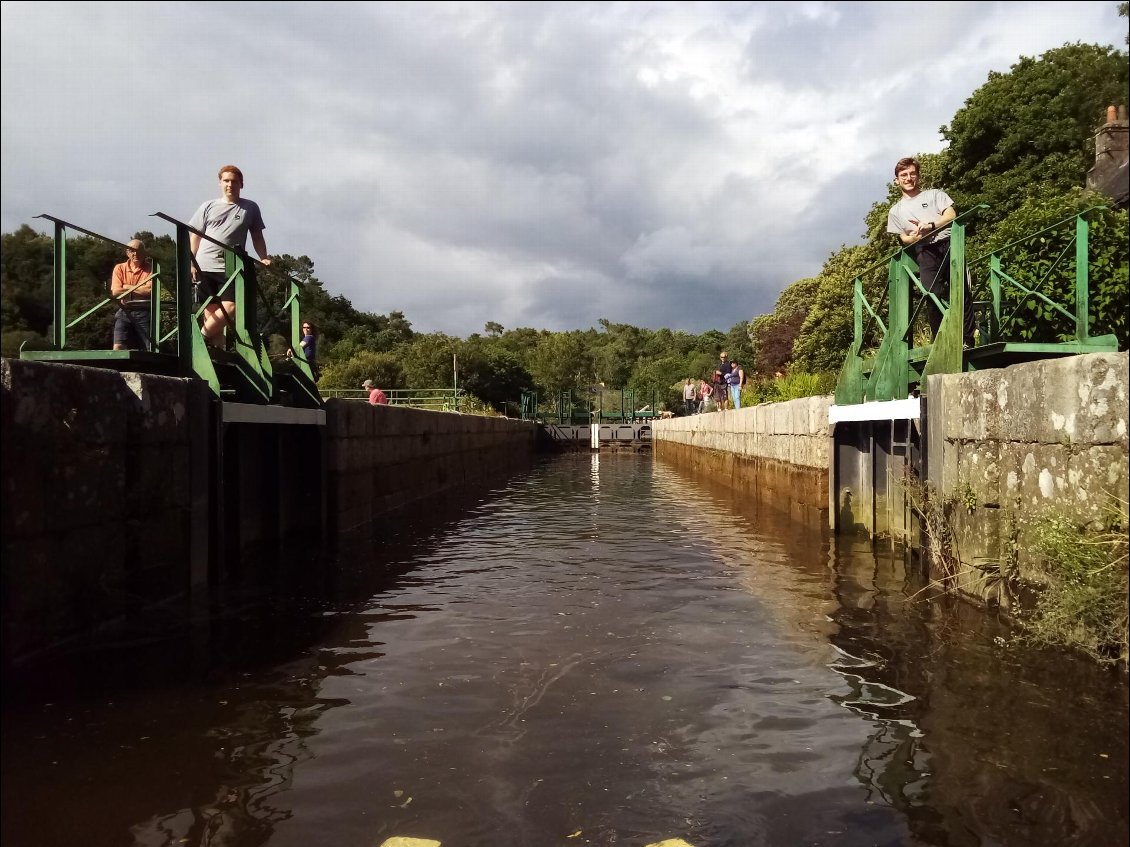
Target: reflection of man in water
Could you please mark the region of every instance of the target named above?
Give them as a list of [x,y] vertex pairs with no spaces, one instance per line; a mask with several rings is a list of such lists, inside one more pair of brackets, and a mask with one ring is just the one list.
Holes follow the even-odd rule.
[[840,494],[841,504],[838,514],[837,526],[840,533],[844,534],[860,532],[864,527],[856,522],[854,514],[851,507],[852,493],[850,488],[844,488]]
[[151,326],[152,259],[147,256],[143,242],[137,239],[131,239],[125,249],[127,260],[115,266],[112,273],[111,290],[112,296],[118,301],[119,307],[113,326],[113,350],[148,349]]

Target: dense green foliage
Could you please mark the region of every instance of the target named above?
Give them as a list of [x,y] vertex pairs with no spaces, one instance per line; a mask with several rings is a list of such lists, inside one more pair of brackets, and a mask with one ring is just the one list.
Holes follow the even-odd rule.
[[1111,518],[1100,531],[1088,530],[1057,514],[1044,515],[1035,526],[1035,546],[1042,559],[1041,569],[1046,583],[1038,594],[1034,608],[1022,618],[1024,639],[1041,645],[1064,646],[1079,650],[1104,663],[1127,662],[1127,536],[1124,518],[1126,503],[1112,505]]
[[[1003,270],[1026,287],[1037,291],[1059,305],[1074,305],[1076,215],[1088,209],[1090,255],[1088,265],[1091,279],[1089,305],[1091,335],[1116,334],[1121,349],[1127,348],[1127,307],[1128,275],[1127,246],[1130,241],[1127,213],[1104,206],[1092,207],[1104,199],[1078,190],[1061,192],[1035,191],[1001,223],[970,243],[971,266],[980,281],[981,295],[988,275],[987,261],[976,258],[994,252],[1000,257]],[[1002,286],[1002,336],[1019,340],[1068,340],[1074,336],[1075,326],[1068,318],[1042,301],[1021,297],[1019,288]]]
[[1074,44],[1051,50],[1037,58],[1024,57],[1007,73],[990,73],[988,80],[967,101],[941,133],[949,144],[942,161],[941,182],[961,209],[978,202],[990,205],[982,220],[989,225],[1002,221],[1035,191],[1067,193],[1084,184],[1086,173],[1094,163],[1094,134],[1110,104],[1125,103],[1130,71],[1125,53],[1096,45]]

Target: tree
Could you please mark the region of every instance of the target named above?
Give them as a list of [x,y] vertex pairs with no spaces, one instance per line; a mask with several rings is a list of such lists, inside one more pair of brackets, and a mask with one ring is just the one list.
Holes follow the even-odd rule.
[[500,410],[519,402],[523,391],[534,389],[534,381],[526,367],[518,356],[501,345],[495,337],[488,339],[475,336],[459,347],[458,356],[460,376],[460,387],[484,402]]
[[438,333],[417,334],[408,342],[399,346],[396,350],[404,375],[406,387],[416,389],[441,388],[452,388],[455,378],[453,357],[457,352],[459,340],[446,334]]
[[885,287],[886,269],[881,259],[877,259],[878,248],[872,245],[843,246],[827,260],[818,277],[818,285],[793,347],[793,353],[789,369],[812,373],[840,370],[853,337],[853,281],[858,275],[865,277],[865,291],[873,303],[879,302]]
[[403,375],[399,360],[393,354],[368,351],[361,351],[349,359],[332,363],[322,368],[322,373],[318,383],[319,389],[359,389],[366,379],[372,379],[379,388],[386,389],[397,389],[405,387]]
[[539,385],[551,394],[595,383],[590,351],[584,342],[583,334],[577,331],[557,333],[547,333],[540,338],[529,364],[531,373]]
[[6,233],[0,239],[0,325],[3,329],[3,355],[17,355],[20,343],[29,339],[47,339],[52,319],[52,284],[53,238],[37,232],[25,223],[15,233]]
[[785,369],[792,358],[795,341],[819,287],[820,280],[816,277],[800,280],[785,288],[778,300],[772,313],[755,318],[748,326],[748,334],[751,340],[751,353],[747,364],[742,364],[749,375],[771,376]]
[[[1127,210],[1116,210],[1101,204],[1101,198],[1080,189],[1058,194],[1048,188],[1034,193],[971,251],[971,255],[983,255],[1003,249],[1002,262],[1005,272],[1025,286],[1038,292],[1073,312],[1075,299],[1074,217],[1087,209],[1090,224],[1089,249],[1089,310],[1092,335],[1116,334],[1120,350],[1127,347],[1128,246],[1130,239]],[[1002,289],[1002,337],[1011,340],[1069,340],[1075,337],[1074,323],[1035,297],[1022,297],[1018,289],[1006,284]],[[980,262],[973,267],[984,276],[985,268]]]
[[1124,102],[1130,78],[1126,52],[1097,45],[1071,44],[1048,51],[1038,58],[1023,57],[1006,73],[990,72],[987,82],[973,93],[941,133],[948,142],[941,182],[961,209],[980,201],[992,207],[983,216],[983,224],[996,224],[1021,205],[1036,187],[1062,193],[1084,184],[1086,175],[1094,160],[1093,136],[1109,105]]

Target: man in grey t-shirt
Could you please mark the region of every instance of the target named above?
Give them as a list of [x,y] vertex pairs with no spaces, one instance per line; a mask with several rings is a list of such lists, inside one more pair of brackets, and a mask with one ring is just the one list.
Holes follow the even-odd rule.
[[[265,227],[259,207],[255,202],[240,197],[244,177],[238,167],[226,164],[219,172],[221,198],[203,203],[190,220],[190,226],[230,248],[244,251],[248,234],[263,265],[271,265],[263,234]],[[215,301],[205,306],[202,333],[206,342],[213,346],[224,347],[225,328],[235,320],[234,288],[221,289],[226,280],[225,249],[190,232],[190,249],[196,260],[192,268],[192,275],[201,297],[215,297]]]
[[[895,165],[895,177],[903,197],[889,210],[887,232],[898,235],[901,244],[909,250],[919,266],[920,279],[924,287],[944,301],[949,297],[949,276],[948,271],[950,230],[948,226],[957,216],[952,199],[941,189],[919,189],[920,166],[916,159],[907,156]],[[932,333],[935,337],[944,317],[931,298],[927,297],[925,307]],[[972,303],[967,302],[963,316],[963,332],[965,347],[973,346],[973,318]],[[965,300],[970,301],[971,297],[967,282]]]

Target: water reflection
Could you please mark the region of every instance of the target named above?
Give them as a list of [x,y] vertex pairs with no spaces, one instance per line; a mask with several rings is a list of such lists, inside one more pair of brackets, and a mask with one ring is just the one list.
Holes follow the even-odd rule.
[[1124,844],[1127,839],[1125,686],[1076,660],[995,647],[1000,625],[965,607],[907,600],[919,587],[902,557],[829,544],[827,533],[636,454],[569,456],[517,479],[453,518],[435,512],[389,527],[311,570],[282,565],[265,590],[228,589],[206,630],[76,654],[75,663],[55,663],[13,698],[5,688],[3,844],[372,845],[392,835],[417,835],[452,845],[639,845],[679,836],[698,847],[815,844]]
[[738,502],[726,487],[695,477],[694,483],[716,506],[701,511],[712,514],[723,505],[783,541],[795,575],[818,576],[805,562],[827,561],[828,628],[816,623],[817,609],[803,606],[805,580],[792,580],[791,590],[779,590],[759,555],[756,578],[749,578],[749,589],[769,597],[794,627],[821,630],[834,653],[826,665],[847,683],[847,691],[830,691],[828,697],[873,723],[874,730],[860,749],[854,775],[868,790],[868,799],[904,811],[916,844],[1119,845],[1130,843],[1127,773],[1127,691],[1125,680],[1072,655],[1016,647],[1006,626],[989,614],[943,597],[931,597],[906,556],[849,538],[816,552],[817,529],[781,525],[779,513],[764,503]]

